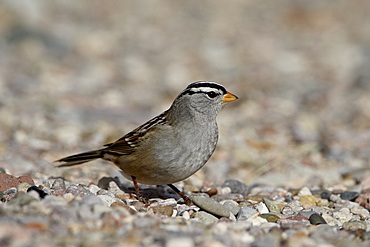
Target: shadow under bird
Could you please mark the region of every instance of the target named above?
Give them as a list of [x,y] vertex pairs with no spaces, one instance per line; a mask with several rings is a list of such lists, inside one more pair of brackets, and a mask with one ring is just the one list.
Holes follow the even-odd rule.
[[238,100],[237,96],[227,91],[222,85],[212,82],[200,81],[188,85],[175,99],[170,108],[122,137],[115,142],[106,145],[101,149],[80,153],[57,160],[57,162],[63,162],[59,167],[79,165],[99,158],[112,162],[121,169],[123,176],[133,181],[139,199],[144,200],[140,192],[138,183],[153,185],[168,185],[182,197],[188,204],[192,201],[172,184],[184,180],[202,168],[209,159],[214,151],[218,140],[218,129],[216,119],[217,114],[226,103]]

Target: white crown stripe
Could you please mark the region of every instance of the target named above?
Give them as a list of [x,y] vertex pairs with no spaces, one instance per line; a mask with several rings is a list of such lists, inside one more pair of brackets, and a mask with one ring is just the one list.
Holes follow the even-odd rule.
[[196,92],[219,92],[220,90],[216,88],[206,87],[199,87],[195,88],[190,88],[189,91]]

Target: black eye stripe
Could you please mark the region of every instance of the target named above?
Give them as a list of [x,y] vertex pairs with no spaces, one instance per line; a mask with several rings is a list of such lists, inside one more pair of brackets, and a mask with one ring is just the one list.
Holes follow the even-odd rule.
[[188,89],[182,92],[181,95],[185,95],[202,94],[206,94],[210,97],[213,98],[217,96],[218,94],[219,96],[221,92],[220,91],[216,91],[212,90],[213,91],[207,90],[204,91],[200,90],[195,90],[193,87],[192,89]]

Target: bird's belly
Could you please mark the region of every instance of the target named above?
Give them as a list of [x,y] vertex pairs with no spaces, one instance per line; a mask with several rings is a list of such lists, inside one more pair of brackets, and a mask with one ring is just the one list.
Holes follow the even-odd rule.
[[119,166],[122,170],[123,175],[128,178],[134,175],[139,183],[156,185],[176,183],[187,178],[203,167],[213,152],[216,144],[208,141],[206,142],[198,142],[191,146],[186,146],[179,143],[175,146],[165,148],[160,152],[151,152],[152,154],[145,153],[135,156],[139,158],[133,160],[132,158],[123,156],[119,161],[120,165]]

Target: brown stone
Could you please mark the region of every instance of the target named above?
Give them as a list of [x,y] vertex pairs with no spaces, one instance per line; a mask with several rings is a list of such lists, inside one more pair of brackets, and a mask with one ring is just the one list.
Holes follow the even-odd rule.
[[29,176],[22,176],[18,177],[18,178],[8,174],[2,173],[0,173],[0,191],[4,191],[3,192],[12,187],[17,187],[18,184],[23,183],[27,183],[34,184],[34,183],[33,179]]
[[318,200],[319,199],[314,196],[310,195],[304,195],[306,196],[302,196],[299,200],[302,204],[307,204],[312,206],[316,206],[316,203]]
[[169,217],[171,217],[173,213],[173,208],[170,206],[154,206],[156,207],[151,207],[151,208],[155,214],[165,215]]
[[129,213],[133,215],[137,213],[134,209],[131,208],[126,204],[122,202],[118,201],[113,203],[110,206],[110,207],[115,208],[119,207],[127,209]]

